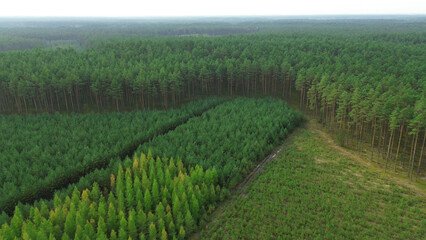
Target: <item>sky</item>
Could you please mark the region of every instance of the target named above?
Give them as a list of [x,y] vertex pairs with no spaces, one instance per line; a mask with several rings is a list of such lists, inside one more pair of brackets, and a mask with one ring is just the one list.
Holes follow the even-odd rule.
[[259,16],[274,15],[290,16],[301,15],[335,15],[372,14],[426,14],[426,0],[255,0],[141,0],[24,0],[3,0],[0,6],[0,17],[11,17],[15,16],[24,17],[42,16],[59,17],[133,17],[178,16],[248,16],[255,15]]

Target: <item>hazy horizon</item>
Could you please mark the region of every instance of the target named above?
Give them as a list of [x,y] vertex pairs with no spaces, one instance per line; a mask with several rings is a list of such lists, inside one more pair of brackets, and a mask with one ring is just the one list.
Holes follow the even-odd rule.
[[65,1],[41,0],[37,1],[21,0],[5,2],[0,10],[0,18],[11,18],[49,17],[94,18],[149,18],[204,17],[272,17],[277,16],[281,17],[314,16],[351,16],[380,15],[384,16],[389,15],[422,15],[426,14],[426,4],[421,0],[390,1],[382,0],[374,1],[364,0],[345,2],[334,0],[325,0],[320,2],[312,0],[303,0],[296,2],[289,2],[269,0],[265,0],[261,2],[232,1],[220,0],[209,2],[204,2],[192,0],[173,1],[167,0],[161,0],[153,2],[145,2],[134,0],[110,1],[102,1],[98,0],[88,1],[78,0],[72,1]]

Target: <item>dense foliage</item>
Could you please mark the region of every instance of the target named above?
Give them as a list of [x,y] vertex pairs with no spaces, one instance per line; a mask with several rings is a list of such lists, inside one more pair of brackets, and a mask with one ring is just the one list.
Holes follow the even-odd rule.
[[94,184],[90,190],[79,191],[75,190],[71,196],[62,201],[56,196],[54,202],[54,208],[50,210],[44,205],[40,208],[31,208],[30,219],[23,219],[20,209],[16,208],[10,224],[4,224],[0,230],[0,238],[6,240],[18,238],[27,239],[142,239],[182,239],[196,229],[199,222],[208,209],[219,199],[220,188],[217,184],[217,175],[215,169],[206,171],[197,166],[188,170],[183,166],[181,159],[176,161],[172,158],[154,159],[150,154],[135,156],[132,165],[124,169],[120,166],[117,175],[110,174],[111,191],[102,193],[98,185]]
[[239,193],[231,204],[226,205],[202,231],[199,239],[405,239],[423,239],[426,234],[426,223],[424,217],[426,213],[426,200],[423,195],[406,186],[398,184],[354,160],[349,155],[343,155],[333,147],[326,145],[327,141],[319,137],[317,132],[309,129],[299,129],[286,143],[279,156],[267,164],[261,173],[244,191]]
[[259,160],[264,158],[288,133],[303,121],[303,117],[300,113],[289,108],[285,102],[277,99],[253,99],[241,98],[220,105],[204,113],[199,117],[190,119],[187,123],[180,126],[166,134],[156,137],[142,145],[138,150],[144,152],[151,150],[156,156],[174,156],[182,158],[185,164],[189,166],[199,165],[205,168],[215,168],[218,173],[220,183],[227,187],[232,187],[242,180],[244,176],[250,172]]
[[[426,137],[425,131],[426,87],[426,25],[423,18],[413,18],[409,22],[401,21],[354,21],[350,23],[343,21],[309,22],[281,21],[256,23],[250,26],[260,26],[264,29],[261,33],[215,37],[197,36],[179,37],[175,36],[92,40],[85,51],[78,51],[72,48],[48,50],[38,48],[28,51],[13,51],[0,54],[0,111],[6,113],[15,112],[22,113],[51,111],[83,111],[87,108],[108,109],[163,107],[175,106],[186,99],[211,94],[219,95],[272,96],[290,97],[296,95],[302,108],[311,109],[332,131],[342,135],[350,135],[344,141],[351,140],[358,150],[362,144],[369,144],[371,148],[371,160],[378,161],[386,167],[391,166],[396,170],[401,167],[408,169],[411,179],[418,176],[424,167],[423,154]],[[22,35],[7,34],[13,37],[22,37]],[[173,23],[169,30],[173,31]]]
[[179,109],[167,111],[138,111],[126,113],[108,113],[100,114],[94,113],[82,115],[78,114],[31,115],[23,117],[18,115],[0,116],[0,161],[1,165],[0,178],[0,210],[10,211],[19,201],[25,203],[43,197],[50,197],[55,189],[65,187],[70,183],[77,181],[81,176],[99,168],[106,166],[112,158],[133,154],[138,145],[183,123],[189,119],[222,102],[222,99],[208,99],[192,102]]
[[[426,118],[426,24],[423,17],[406,20],[378,21],[343,21],[339,20],[315,21],[282,20],[262,22],[202,23],[194,24],[179,22],[170,24],[134,22],[130,23],[62,22],[57,25],[46,22],[43,29],[31,26],[20,28],[0,21],[0,50],[23,49],[41,46],[30,50],[0,52],[0,114],[25,114],[49,112],[80,112],[162,108],[169,109],[201,96],[212,95],[244,96],[248,97],[273,96],[298,101],[300,108],[310,111],[337,136],[342,145],[355,146],[359,151],[369,148],[368,158],[394,170],[406,170],[411,178],[421,176],[425,167],[424,154]],[[240,99],[215,108],[162,136],[154,137],[172,129],[221,101],[194,103],[183,110],[81,115],[0,116],[0,210],[12,211],[18,201],[29,202],[42,197],[50,197],[56,189],[69,186],[58,194],[57,200],[69,194],[75,186],[80,191],[96,182],[101,189],[109,185],[109,175],[117,170],[122,158],[143,143],[139,151],[147,152],[151,147],[155,156],[181,157],[186,165],[217,169],[218,181],[224,187],[233,187],[302,119],[299,113],[289,110],[285,104],[273,99],[261,100]],[[386,238],[386,226],[392,226],[405,237],[408,227],[393,225],[375,215],[368,215],[369,206],[357,202],[357,206],[370,222],[377,221],[377,230]],[[318,215],[315,220],[334,230],[336,226],[346,229],[347,222],[355,222],[354,228],[362,230],[365,225],[356,213],[349,212],[340,222],[331,224]],[[323,236],[323,230],[315,228],[312,233],[300,227],[307,222],[300,220],[292,225],[289,236]],[[318,182],[322,181],[303,154],[302,160],[282,173],[288,174],[305,164]],[[286,216],[309,213],[310,206],[302,206]],[[413,201],[396,197],[407,210],[417,213],[417,209],[407,208]],[[330,179],[333,188],[346,189],[346,185]],[[41,213],[44,204],[50,208],[53,204],[43,201],[35,204]],[[349,238],[336,230],[329,238]],[[416,237],[422,233],[416,229],[424,226],[414,219]],[[310,192],[321,193],[314,185],[307,185]],[[211,36],[250,32],[250,34],[213,37]],[[298,186],[308,182],[296,180],[289,183]],[[367,197],[373,193],[367,192],[361,198],[371,205]],[[124,212],[124,220],[129,222],[130,213]],[[30,231],[38,223],[32,222],[29,226]],[[386,216],[397,222],[400,217]],[[54,237],[63,237],[56,229]],[[362,232],[367,239],[375,236]],[[305,201],[298,196],[295,203]],[[63,209],[71,210],[70,202]],[[341,218],[331,211],[330,216]],[[316,206],[327,208],[322,202]],[[358,231],[349,228],[349,233]],[[354,199],[341,198],[349,202]]]
[[301,93],[301,98],[307,101],[310,87],[316,85],[324,78],[326,86],[336,83],[333,88],[344,90],[350,95],[359,86],[368,89],[381,85],[380,93],[388,91],[396,79],[404,88],[398,87],[398,96],[406,87],[415,94],[414,102],[419,99],[419,95],[422,91],[425,73],[425,34],[420,33],[400,34],[346,34],[345,32],[327,33],[283,33],[242,35],[210,38],[206,37],[170,37],[111,41],[103,40],[94,41],[86,51],[77,51],[71,48],[50,50],[36,49],[29,51],[13,51],[0,54],[1,59],[0,66],[0,108],[2,112],[82,111],[86,104],[102,109],[114,107],[117,111],[125,106],[144,107],[175,104],[184,99],[204,94],[243,94],[247,96],[258,95],[290,95],[295,86]]
[[417,27],[421,22],[407,26],[405,31],[399,30],[384,32],[378,29],[386,23],[365,24],[366,31],[359,30],[360,26],[355,23],[350,33],[339,27],[329,27],[322,33],[307,27],[303,30],[280,33],[278,25],[270,25],[275,30],[268,34],[264,33],[218,37],[166,37],[119,40],[95,40],[85,52],[68,49],[17,51],[0,53],[0,112],[82,111],[86,108],[111,109],[121,110],[125,107],[141,108],[176,105],[188,98],[207,94],[256,96],[265,95],[289,97],[297,93],[301,107],[310,108],[335,132],[349,133],[358,149],[362,142],[371,144],[371,160],[382,161],[386,168],[392,164],[395,170],[400,167],[408,168],[411,178],[417,169],[416,178],[421,171],[425,139],[426,77],[426,33]]

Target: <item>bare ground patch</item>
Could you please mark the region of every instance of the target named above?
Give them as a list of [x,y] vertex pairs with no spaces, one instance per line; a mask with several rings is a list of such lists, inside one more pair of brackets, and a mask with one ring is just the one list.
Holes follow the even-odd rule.
[[[323,130],[321,126],[317,123],[311,121],[306,124],[307,128],[311,130],[315,134],[326,142],[328,147],[329,147],[340,154],[346,157],[346,159],[354,161],[361,164],[363,166],[385,178],[393,181],[399,185],[409,189],[416,195],[420,197],[426,197],[426,192],[424,189],[420,188],[406,180],[396,176],[391,173],[386,172],[385,169],[380,168],[375,164],[361,157],[361,156],[349,149],[339,146],[329,134]],[[371,183],[377,187],[380,183],[372,181]],[[353,174],[360,175],[360,174],[352,171]]]

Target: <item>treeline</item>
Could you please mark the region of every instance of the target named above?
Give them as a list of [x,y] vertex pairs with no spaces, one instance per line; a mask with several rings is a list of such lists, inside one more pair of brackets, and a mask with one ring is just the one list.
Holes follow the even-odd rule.
[[255,99],[241,98],[220,105],[204,113],[199,117],[190,119],[187,123],[180,126],[166,134],[156,137],[140,146],[137,152],[145,152],[149,150],[156,156],[163,156],[167,157],[174,156],[181,158],[187,166],[201,166],[207,169],[214,168],[218,171],[219,182],[223,187],[231,188],[237,185],[256,165],[260,160],[265,158],[291,131],[304,121],[304,117],[300,112],[290,109],[285,102],[278,99],[267,98],[263,99]]
[[220,198],[221,189],[217,183],[217,175],[215,169],[205,171],[197,166],[188,170],[183,165],[181,160],[176,161],[172,158],[154,159],[150,154],[135,156],[132,164],[124,169],[120,166],[118,172],[110,175],[110,185],[109,190],[102,191],[96,183],[90,188],[82,191],[74,190],[72,195],[63,200],[56,196],[54,200],[54,206],[51,210],[44,204],[40,207],[31,207],[29,218],[24,218],[20,209],[16,208],[13,216],[9,224],[2,224],[0,231],[0,238],[5,240],[22,239],[138,239],[183,239],[195,230],[206,214]]
[[[370,148],[368,158],[372,161],[378,162],[386,168],[391,167],[396,171],[398,167],[407,168],[410,182],[415,174],[416,181],[424,164],[424,148],[426,137],[425,133],[426,125],[426,80],[425,75],[421,76],[416,73],[426,73],[426,64],[418,62],[420,65],[401,73],[396,71],[390,72],[391,66],[385,67],[382,71],[390,75],[372,75],[361,73],[358,77],[344,72],[340,74],[329,73],[320,68],[303,68],[298,71],[295,85],[299,95],[299,103],[301,108],[309,109],[321,122],[328,126],[330,130],[337,138],[341,145],[353,145],[359,153],[362,148]],[[426,54],[418,58],[426,62]],[[398,67],[399,63],[395,63],[394,67]],[[413,64],[408,61],[407,65]]]
[[56,190],[66,187],[71,183],[78,182],[81,177],[97,169],[106,167],[117,158],[122,159],[127,155],[131,156],[139,145],[184,123],[189,119],[221,103],[224,99],[217,99],[213,98],[191,102],[178,109],[167,111],[135,111],[127,113],[58,114],[51,115],[47,114],[23,116],[18,115],[6,116],[0,116],[0,161],[3,169],[0,173],[0,211],[11,213],[18,202],[23,203],[30,203],[41,198],[51,198]]
[[[323,73],[335,78],[344,76],[358,83],[366,79],[374,85],[389,77],[393,77],[402,82],[410,84],[418,96],[423,87],[424,77],[424,44],[412,44],[404,45],[379,39],[386,37],[381,35],[368,35],[371,39],[364,40],[365,35],[349,37],[345,35],[274,34],[266,35],[260,34],[212,38],[162,38],[145,40],[97,41],[86,52],[80,52],[70,49],[19,51],[0,54],[0,110],[4,113],[16,113],[68,111],[80,112],[87,108],[102,110],[113,108],[118,111],[126,107],[142,109],[162,106],[168,108],[195,96],[211,94],[243,95],[247,96],[268,95],[284,96],[292,94],[298,73],[302,69],[320,79]],[[350,83],[345,87],[353,91],[354,83]]]
[[398,25],[398,31],[392,31],[373,33],[374,27],[365,32],[359,31],[352,32],[342,29],[333,32],[329,29],[323,33],[310,31],[293,31],[286,33],[235,35],[223,37],[168,37],[110,41],[102,40],[94,41],[86,51],[81,52],[69,49],[19,51],[0,53],[0,111],[4,113],[17,113],[69,111],[84,112],[93,109],[100,110],[147,109],[155,107],[170,108],[197,96],[216,95],[243,96],[278,96],[290,98],[296,94],[301,107],[312,109],[324,123],[328,124],[333,131],[337,129],[342,134],[353,136],[358,147],[366,142],[370,143],[374,158],[385,159],[384,165],[409,167],[411,177],[415,168],[417,173],[421,173],[425,134],[424,112],[425,106],[426,60],[426,34],[413,25],[408,26],[406,32],[399,29],[404,25]]

